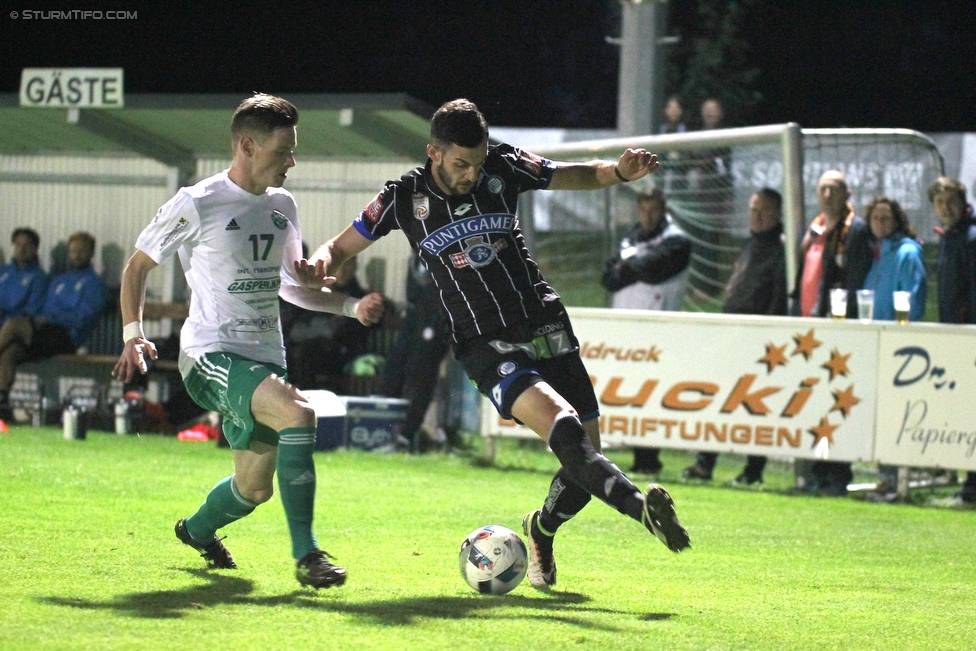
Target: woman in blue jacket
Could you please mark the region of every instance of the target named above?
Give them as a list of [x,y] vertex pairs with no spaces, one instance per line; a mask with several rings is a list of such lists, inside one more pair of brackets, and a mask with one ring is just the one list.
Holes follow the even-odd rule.
[[895,320],[893,291],[911,291],[909,321],[920,321],[924,315],[927,289],[926,274],[922,256],[922,246],[914,239],[915,233],[908,221],[907,215],[897,201],[883,196],[872,199],[864,214],[873,235],[874,259],[864,283],[864,289],[872,289],[875,293],[873,319],[878,320]]

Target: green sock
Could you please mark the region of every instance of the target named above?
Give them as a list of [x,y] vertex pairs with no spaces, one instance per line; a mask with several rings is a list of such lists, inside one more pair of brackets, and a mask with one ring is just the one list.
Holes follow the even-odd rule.
[[311,550],[318,547],[312,528],[316,482],[316,478],[313,457],[315,438],[315,428],[305,427],[280,430],[277,460],[277,470],[279,490],[292,541],[292,552],[295,559],[300,560]]
[[234,482],[234,477],[230,476],[217,483],[210,492],[199,510],[186,521],[187,530],[193,539],[204,544],[209,543],[215,536],[217,530],[249,514],[255,509],[256,505],[240,495]]

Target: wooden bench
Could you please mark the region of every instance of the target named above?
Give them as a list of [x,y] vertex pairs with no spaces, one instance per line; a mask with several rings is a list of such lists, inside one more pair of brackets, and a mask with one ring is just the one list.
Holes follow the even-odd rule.
[[[116,303],[107,307],[88,343],[87,352],[54,356],[43,360],[18,364],[16,380],[11,392],[11,402],[14,407],[22,409],[30,415],[35,424],[48,422],[51,412],[59,411],[63,402],[69,398],[93,407],[97,404],[121,398],[124,384],[113,379],[111,373],[123,348],[121,337],[121,317]],[[148,380],[165,393],[173,382],[181,381],[177,362],[173,360],[158,360],[150,363]],[[188,305],[181,303],[146,303],[143,320],[149,322],[165,319],[184,320],[188,314]]]

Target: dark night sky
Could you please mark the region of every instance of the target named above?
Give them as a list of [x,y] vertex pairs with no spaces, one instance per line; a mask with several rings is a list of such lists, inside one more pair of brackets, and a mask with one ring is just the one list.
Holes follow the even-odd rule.
[[[236,8],[222,4],[142,3],[117,0],[84,2],[84,9],[138,11],[136,20],[23,20],[22,10],[68,9],[77,3],[7,2],[0,16],[0,92],[17,92],[22,67],[125,67],[126,91],[132,93],[297,93],[405,92],[434,106],[461,95],[476,101],[493,125],[510,126],[609,128],[615,127],[619,49],[604,40],[619,33],[619,6],[616,0],[425,0],[352,0],[311,3],[242,3]],[[765,98],[753,113],[751,123],[797,122],[806,127],[906,127],[931,132],[976,130],[976,10],[970,0],[757,0],[742,33],[751,45],[750,63],[762,72],[755,86]],[[669,0],[681,12],[687,0]]]

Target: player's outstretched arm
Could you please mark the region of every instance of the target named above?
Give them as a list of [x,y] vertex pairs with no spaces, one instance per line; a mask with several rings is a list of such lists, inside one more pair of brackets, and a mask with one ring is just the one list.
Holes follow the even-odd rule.
[[338,235],[320,246],[308,260],[299,260],[295,262],[294,269],[297,277],[305,286],[316,288],[326,286],[335,282],[334,274],[345,261],[367,248],[373,242],[360,234],[354,227],[350,225]]
[[586,190],[599,189],[617,184],[636,180],[656,171],[659,166],[657,155],[640,148],[628,148],[616,162],[603,161],[599,160],[581,163],[565,162],[557,162],[548,189],[553,190]]
[[142,327],[142,318],[145,299],[146,280],[148,273],[158,265],[153,259],[143,252],[137,250],[128,261],[122,274],[120,296],[120,304],[123,327],[124,349],[112,372],[113,377],[124,382],[130,382],[137,371],[143,374],[147,372],[146,356],[154,360],[158,357],[155,345],[145,337]]
[[385,307],[382,295],[378,293],[371,293],[361,299],[352,298],[343,293],[320,289],[290,285],[282,285],[279,291],[279,296],[288,302],[308,310],[338,314],[357,319],[364,325],[368,326],[379,322],[382,318]]

